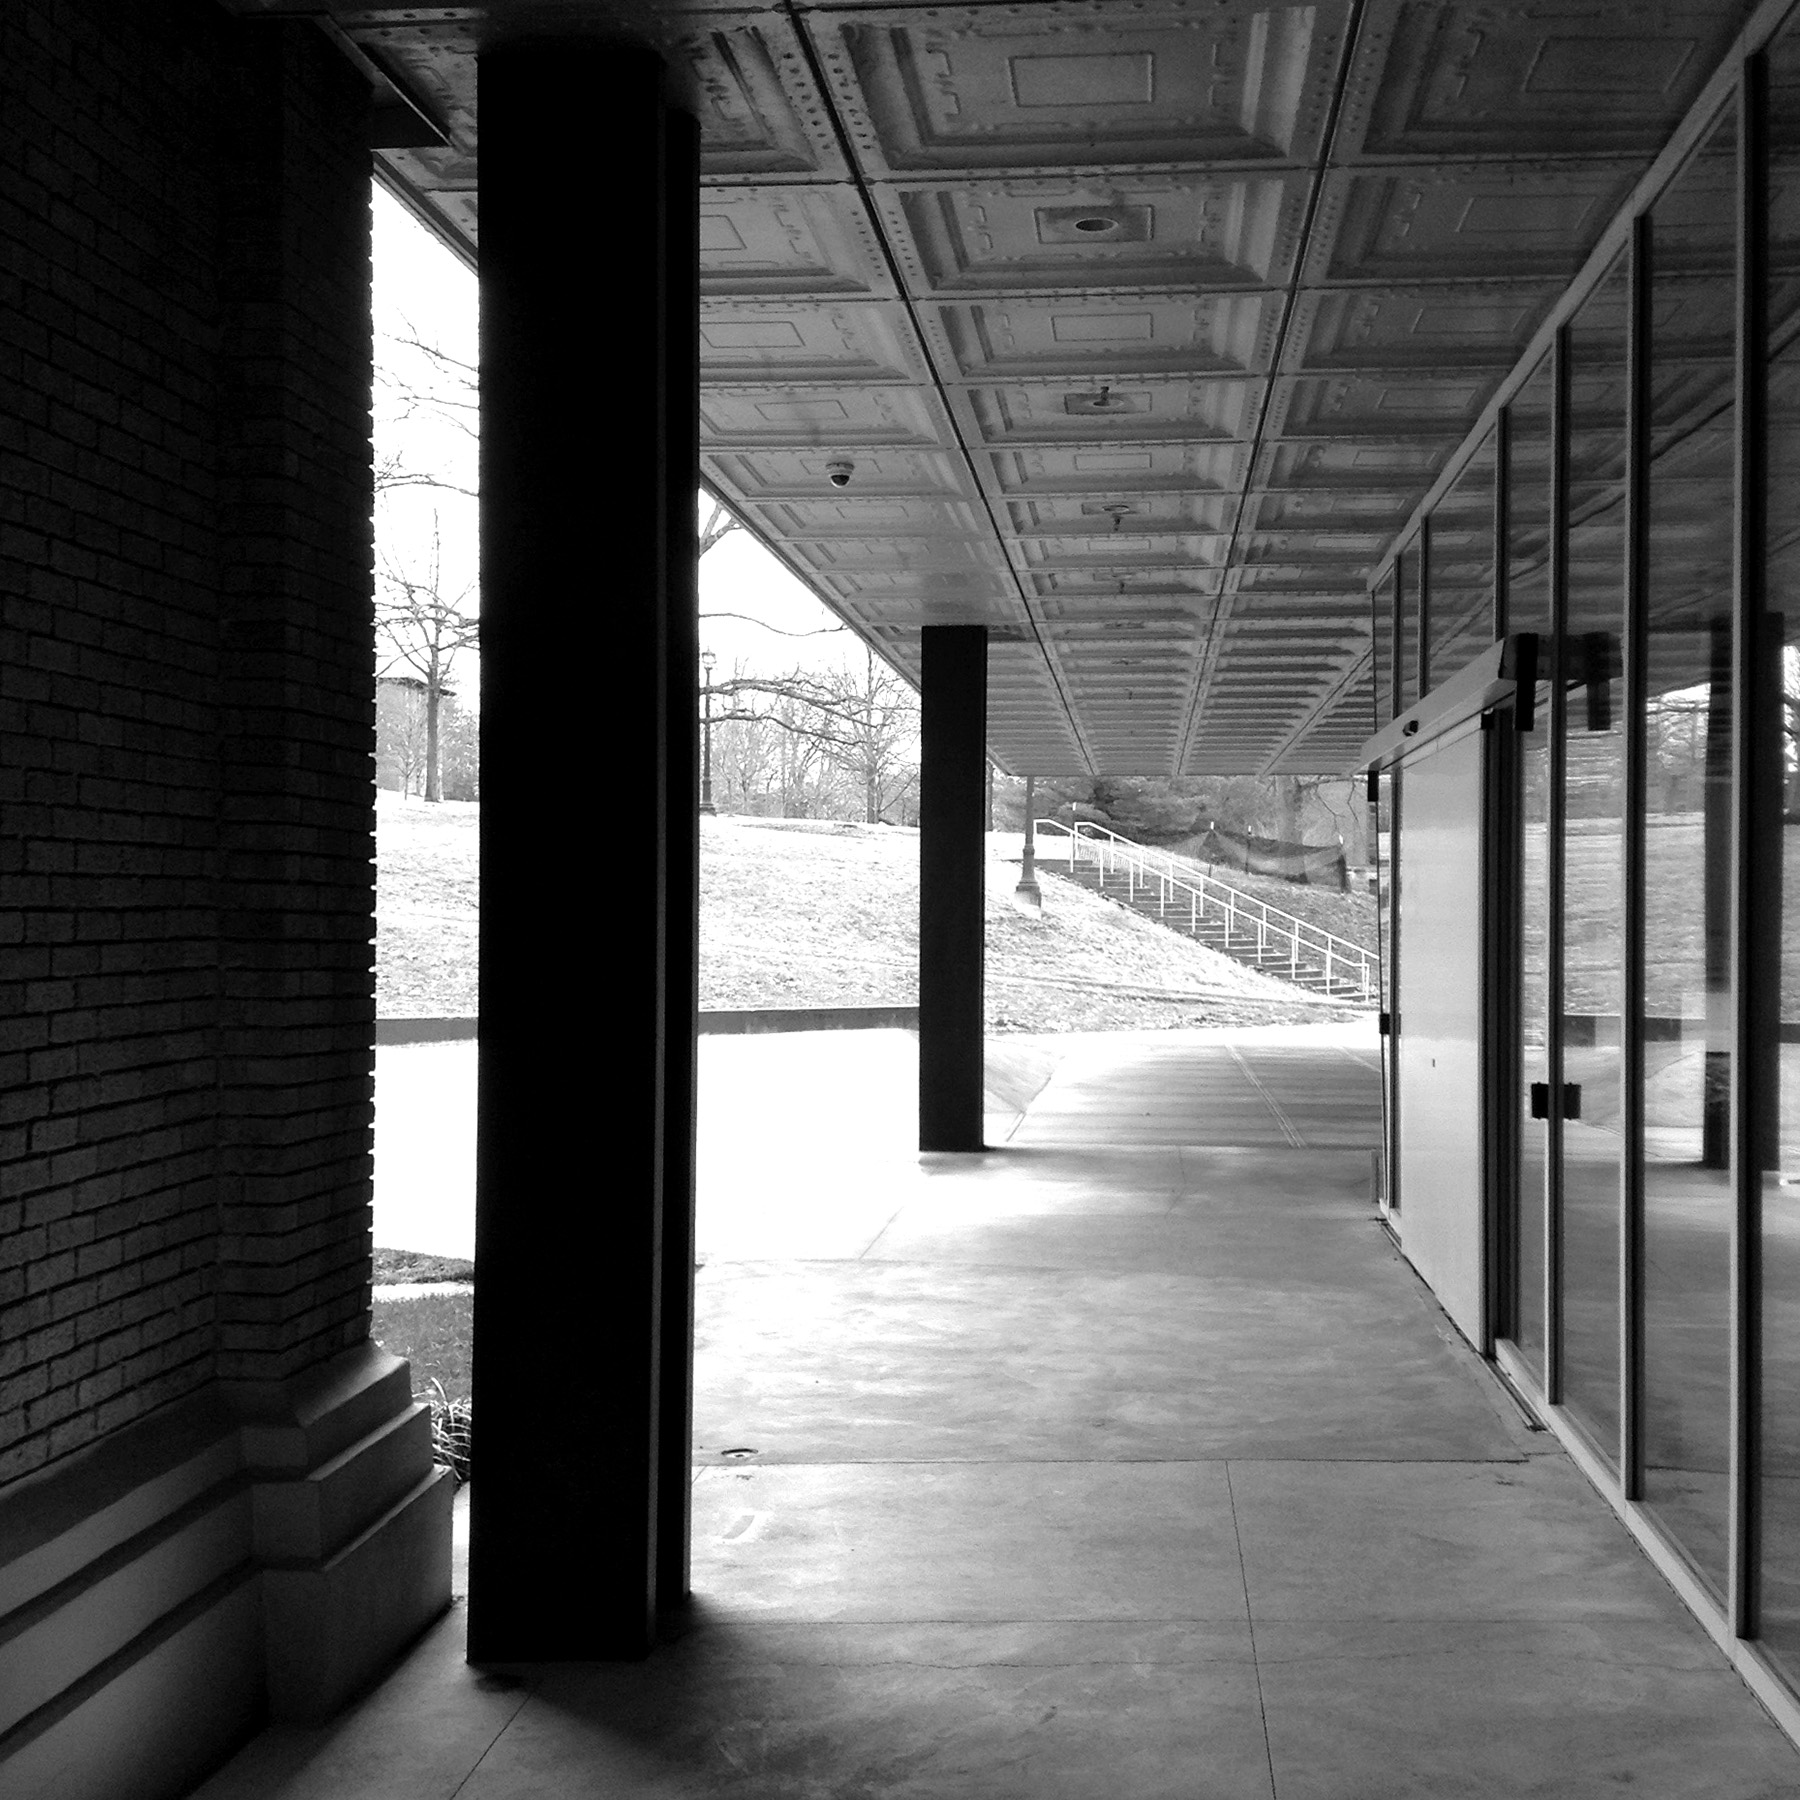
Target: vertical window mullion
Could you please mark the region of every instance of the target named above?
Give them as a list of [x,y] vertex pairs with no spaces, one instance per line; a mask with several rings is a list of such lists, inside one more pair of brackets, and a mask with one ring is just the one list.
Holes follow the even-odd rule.
[[1507,600],[1507,560],[1511,446],[1510,407],[1502,407],[1495,423],[1494,552],[1493,635],[1497,642],[1509,634],[1509,610]]
[[1546,852],[1548,905],[1546,955],[1547,1056],[1550,1094],[1545,1171],[1545,1394],[1550,1405],[1562,1403],[1562,1213],[1565,853],[1567,740],[1567,697],[1563,678],[1567,619],[1569,344],[1566,326],[1557,332],[1552,352],[1549,575],[1550,579],[1550,784]]
[[1765,990],[1779,988],[1758,965],[1769,883],[1758,879],[1759,864],[1771,854],[1764,826],[1774,811],[1765,800],[1780,775],[1778,761],[1759,751],[1764,739],[1769,658],[1761,656],[1763,528],[1766,178],[1765,61],[1760,53],[1747,59],[1741,71],[1738,102],[1735,394],[1737,407],[1734,480],[1732,753],[1734,782],[1730,959],[1733,985],[1730,1144],[1731,1186],[1731,1346],[1730,1533],[1727,1604],[1730,1629],[1740,1638],[1757,1636],[1760,1443],[1760,1267],[1764,1094],[1773,1086],[1772,1035],[1761,1029],[1765,1007],[1779,1004]]
[[1652,245],[1648,215],[1634,220],[1630,251],[1626,418],[1627,464],[1623,652],[1625,743],[1622,1035],[1620,1120],[1624,1160],[1620,1270],[1620,1364],[1621,1478],[1624,1499],[1636,1501],[1642,1498],[1644,1357],[1643,1017],[1645,1009],[1645,968],[1648,651],[1647,609],[1649,413],[1648,396],[1652,311],[1650,306]]
[[1406,688],[1407,666],[1405,638],[1405,574],[1408,557],[1403,553],[1395,556],[1391,575],[1392,585],[1391,603],[1393,646],[1392,655],[1393,671],[1390,719],[1399,717],[1410,705]]
[[1369,599],[1371,634],[1371,735],[1381,730],[1388,721],[1382,714],[1382,692],[1381,633],[1379,627],[1380,608],[1382,603],[1381,583],[1377,582],[1369,588]]
[[1428,515],[1421,523],[1415,556],[1416,564],[1414,580],[1416,625],[1416,698],[1422,699],[1431,688],[1430,617],[1431,554],[1432,519]]

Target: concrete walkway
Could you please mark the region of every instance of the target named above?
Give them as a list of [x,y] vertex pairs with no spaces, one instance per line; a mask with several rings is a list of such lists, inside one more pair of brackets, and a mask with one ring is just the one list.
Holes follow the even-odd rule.
[[362,1706],[327,1730],[270,1730],[202,1791],[207,1800],[524,1800],[528,1796],[730,1796],[737,1800],[1195,1800],[1402,1800],[1409,1796],[1800,1796],[1800,1760],[1559,1449],[1525,1423],[1395,1253],[1368,1200],[1374,1076],[1352,1046],[1249,1044],[1156,1034],[1067,1057],[1005,1147],[979,1157],[909,1157],[889,1142],[815,1147],[791,1127],[708,1142],[703,1200],[694,1609],[648,1663],[481,1674],[462,1663],[459,1606]]

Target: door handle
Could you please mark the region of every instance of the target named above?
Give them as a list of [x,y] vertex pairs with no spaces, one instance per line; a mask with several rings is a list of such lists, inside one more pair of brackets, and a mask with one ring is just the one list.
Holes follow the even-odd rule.
[[[1535,1120],[1548,1120],[1550,1116],[1550,1084],[1546,1082],[1532,1082],[1529,1087],[1529,1116]],[[1582,1090],[1579,1083],[1564,1083],[1562,1090],[1562,1115],[1564,1119],[1580,1119]]]

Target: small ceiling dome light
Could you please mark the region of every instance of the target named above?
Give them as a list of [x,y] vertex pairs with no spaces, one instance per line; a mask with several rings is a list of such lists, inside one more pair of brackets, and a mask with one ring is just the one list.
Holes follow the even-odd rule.
[[1109,384],[1102,384],[1096,393],[1067,395],[1064,409],[1071,414],[1129,414],[1139,410],[1137,402],[1127,396],[1114,394]]
[[1077,219],[1073,222],[1075,231],[1090,235],[1100,235],[1116,231],[1121,223],[1117,217],[1104,215],[1089,215]]

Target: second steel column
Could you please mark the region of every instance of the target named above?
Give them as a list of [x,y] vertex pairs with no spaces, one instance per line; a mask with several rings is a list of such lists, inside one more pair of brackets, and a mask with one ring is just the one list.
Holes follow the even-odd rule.
[[984,1078],[985,748],[987,630],[980,626],[943,626],[923,630],[920,801],[920,1150],[925,1151],[977,1151],[983,1147]]
[[[480,1662],[640,1656],[654,1640],[659,1604],[682,1586],[680,1543],[685,1494],[666,1491],[687,1455],[662,1439],[686,1424],[687,1320],[666,1336],[665,1299],[685,1311],[692,1056],[673,1037],[692,1030],[692,843],[671,841],[670,818],[692,832],[691,623],[670,613],[692,605],[692,571],[676,572],[696,502],[691,296],[695,178],[691,152],[663,96],[663,64],[648,50],[567,39],[502,44],[481,55],[483,715],[481,994],[474,1406],[481,1477],[472,1488],[469,1655]],[[588,771],[633,772],[629,830],[601,854],[570,836],[570,789]],[[595,211],[594,171],[629,172],[602,216]],[[665,1288],[664,1231],[673,1238],[674,1289]]]

